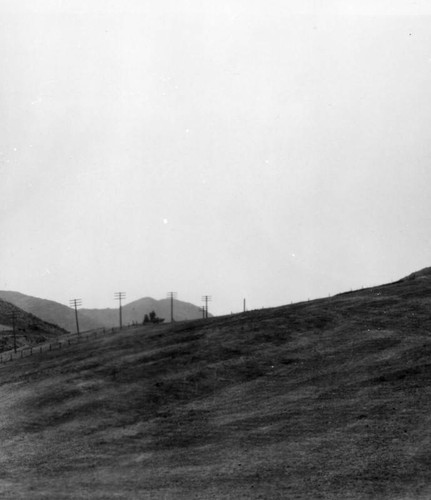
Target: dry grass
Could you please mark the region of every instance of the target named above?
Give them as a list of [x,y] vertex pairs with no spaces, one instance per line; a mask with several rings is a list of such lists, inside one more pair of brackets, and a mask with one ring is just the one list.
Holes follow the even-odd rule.
[[431,497],[431,372],[430,303],[431,287],[426,280],[416,279],[312,302],[222,318],[126,330],[90,342],[17,361],[0,367],[1,416],[0,497],[43,499],[224,499],[423,499]]

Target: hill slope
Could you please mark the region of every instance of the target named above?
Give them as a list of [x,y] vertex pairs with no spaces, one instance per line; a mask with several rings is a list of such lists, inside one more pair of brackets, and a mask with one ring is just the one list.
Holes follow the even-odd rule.
[[13,347],[13,325],[12,314],[16,315],[15,325],[16,339],[17,347],[33,345],[43,342],[51,338],[66,334],[65,330],[52,323],[48,323],[35,316],[4,300],[0,299],[0,323],[1,327],[0,346],[0,351],[4,351]]
[[[0,298],[9,302],[29,313],[36,315],[45,321],[53,323],[70,332],[76,332],[76,323],[74,310],[64,305],[57,302],[30,296],[18,292],[8,291],[0,291]],[[92,319],[87,317],[80,312],[79,317],[80,331],[89,330],[103,326]]]
[[431,387],[431,281],[426,271],[396,283],[339,295],[335,297],[227,317],[129,329],[90,342],[0,366],[2,413],[0,432],[2,442],[0,496],[14,498],[229,499],[428,499],[431,495],[430,441]]
[[[47,322],[53,323],[70,332],[76,332],[75,310],[57,302],[30,296],[18,292],[8,291],[0,291],[0,298],[13,304],[27,312],[35,315]],[[157,300],[147,297],[130,303],[123,306],[122,313],[124,326],[135,322],[142,323],[144,316],[154,310],[157,316],[170,322],[170,299]],[[85,331],[103,327],[110,328],[119,324],[119,313],[117,308],[92,309],[82,308],[78,312],[80,330]],[[174,306],[174,319],[178,321],[190,319],[196,319],[202,316],[200,308],[192,304],[181,301],[175,299]]]

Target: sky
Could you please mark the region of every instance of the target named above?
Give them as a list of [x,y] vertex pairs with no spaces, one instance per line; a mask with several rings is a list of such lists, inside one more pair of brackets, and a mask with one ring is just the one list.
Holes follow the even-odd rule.
[[431,6],[428,1],[284,0],[84,0],[0,0],[0,289],[11,290],[68,304],[70,299],[81,298],[84,307],[116,307],[114,292],[126,292],[126,303],[149,295],[159,300],[174,290],[180,299],[200,305],[203,294],[213,297],[208,309],[215,315],[241,311],[245,297],[248,309],[276,306],[393,281],[431,264]]

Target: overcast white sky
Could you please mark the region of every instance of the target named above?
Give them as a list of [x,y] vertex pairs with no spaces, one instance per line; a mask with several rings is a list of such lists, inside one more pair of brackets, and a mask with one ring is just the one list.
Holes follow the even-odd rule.
[[216,314],[241,311],[244,296],[250,308],[273,306],[395,280],[431,264],[431,3],[422,1],[159,0],[0,0],[0,266],[0,288],[68,303],[70,298],[81,297],[85,307],[115,307],[114,291],[126,291],[128,302],[147,295],[163,299],[168,291],[177,291],[179,299],[200,304],[202,294],[214,296],[209,310]]

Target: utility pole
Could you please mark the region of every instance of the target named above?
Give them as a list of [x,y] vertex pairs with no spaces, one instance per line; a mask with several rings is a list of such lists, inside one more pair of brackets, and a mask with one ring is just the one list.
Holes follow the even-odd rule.
[[82,304],[82,300],[80,299],[71,299],[70,302],[70,306],[74,308],[75,310],[75,314],[76,324],[77,334],[80,335],[79,324],[78,319],[78,315],[77,308],[81,306]]
[[17,352],[16,335],[16,328],[17,312],[15,311],[13,311],[10,316],[12,321],[13,333],[13,346],[15,354]]
[[212,297],[208,295],[204,295],[203,297],[202,295],[202,301],[206,302],[205,303],[205,318],[208,318],[208,302],[212,300]]
[[174,322],[173,310],[174,298],[178,297],[177,296],[177,292],[168,292],[167,297],[171,299],[170,301],[171,303],[171,322]]
[[244,297],[243,302],[243,312],[246,312],[246,300]]
[[113,295],[115,296],[115,300],[119,300],[119,324],[121,330],[122,328],[122,304],[121,300],[125,298],[126,294],[125,292],[117,292]]

